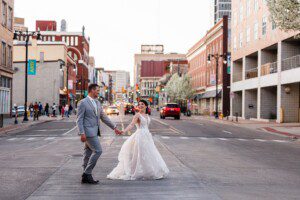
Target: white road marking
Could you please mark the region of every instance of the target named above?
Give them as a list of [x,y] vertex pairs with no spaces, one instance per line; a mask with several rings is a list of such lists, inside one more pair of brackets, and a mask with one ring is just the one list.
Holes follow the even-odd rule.
[[198,138],[204,140],[206,140],[210,138],[200,137]]
[[37,139],[32,137],[31,138],[27,138],[26,141],[31,141]]
[[272,140],[272,141],[280,143],[284,143],[289,141],[281,140]]
[[44,129],[40,130],[33,130],[36,132],[52,132],[53,130],[53,132],[57,131],[61,131],[70,130],[68,129]]
[[54,137],[48,137],[43,140],[54,140],[56,138]]
[[240,138],[237,140],[242,141],[247,141],[249,140]]
[[232,132],[224,130],[222,132],[230,134],[232,134]]
[[170,139],[170,137],[166,136],[161,136],[161,138],[166,139]]
[[260,139],[253,139],[256,141],[262,142],[266,142],[266,140]]
[[77,128],[77,126],[74,126],[73,128],[66,132],[61,135],[67,135],[68,134]]
[[187,137],[180,137],[180,139],[190,139]]
[[229,139],[223,138],[216,138],[223,141],[227,141]]
[[152,118],[152,120],[156,121],[164,125],[168,126],[170,125],[166,123],[154,118]]
[[7,141],[13,141],[17,139],[18,138],[9,138],[11,139],[7,139]]

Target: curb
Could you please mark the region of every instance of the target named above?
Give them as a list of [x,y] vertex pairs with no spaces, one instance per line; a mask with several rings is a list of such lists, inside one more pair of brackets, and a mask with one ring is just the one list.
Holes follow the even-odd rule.
[[292,137],[294,139],[299,139],[300,137],[299,135],[297,135],[289,133],[276,130],[270,127],[262,127],[264,128],[260,128],[262,129],[272,133],[280,134],[285,136]]

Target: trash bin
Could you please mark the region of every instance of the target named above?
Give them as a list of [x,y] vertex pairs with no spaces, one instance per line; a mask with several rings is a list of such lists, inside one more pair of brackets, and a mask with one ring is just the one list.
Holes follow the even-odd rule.
[[0,128],[3,128],[4,114],[0,114]]

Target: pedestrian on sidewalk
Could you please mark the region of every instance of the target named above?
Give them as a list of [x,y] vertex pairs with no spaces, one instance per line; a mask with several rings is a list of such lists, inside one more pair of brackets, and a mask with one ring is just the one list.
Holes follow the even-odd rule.
[[59,108],[59,115],[61,115],[62,109],[62,105],[60,104],[58,108]]
[[69,110],[69,115],[71,115],[73,108],[71,104],[70,103]]
[[37,102],[35,102],[34,107],[34,122],[36,119],[39,120],[38,117],[39,119],[39,104],[38,106]]
[[39,113],[38,113],[40,117],[42,114],[43,107],[41,102],[39,102],[38,107]]
[[52,108],[52,113],[53,117],[56,117],[56,106],[54,102]]
[[60,114],[61,112],[61,117],[63,118],[65,113],[65,109],[63,105],[61,108]]
[[50,104],[46,103],[45,108],[45,115],[49,117],[49,105]]
[[29,108],[30,116],[32,119],[34,112],[34,108],[33,103],[30,103]]
[[65,116],[69,118],[69,107],[67,103],[66,106],[64,108]]

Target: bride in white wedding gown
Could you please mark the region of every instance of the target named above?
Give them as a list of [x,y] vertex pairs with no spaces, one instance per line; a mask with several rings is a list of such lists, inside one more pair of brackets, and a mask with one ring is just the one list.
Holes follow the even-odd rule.
[[131,123],[123,132],[126,132],[130,130],[136,125],[137,129],[123,144],[118,157],[119,163],[107,177],[107,178],[112,179],[130,180],[145,179],[161,179],[167,176],[169,170],[160,154],[155,145],[151,134],[148,128],[150,121],[150,119],[147,113],[147,109],[148,103],[142,99],[139,103],[139,108],[140,112],[135,115]]

